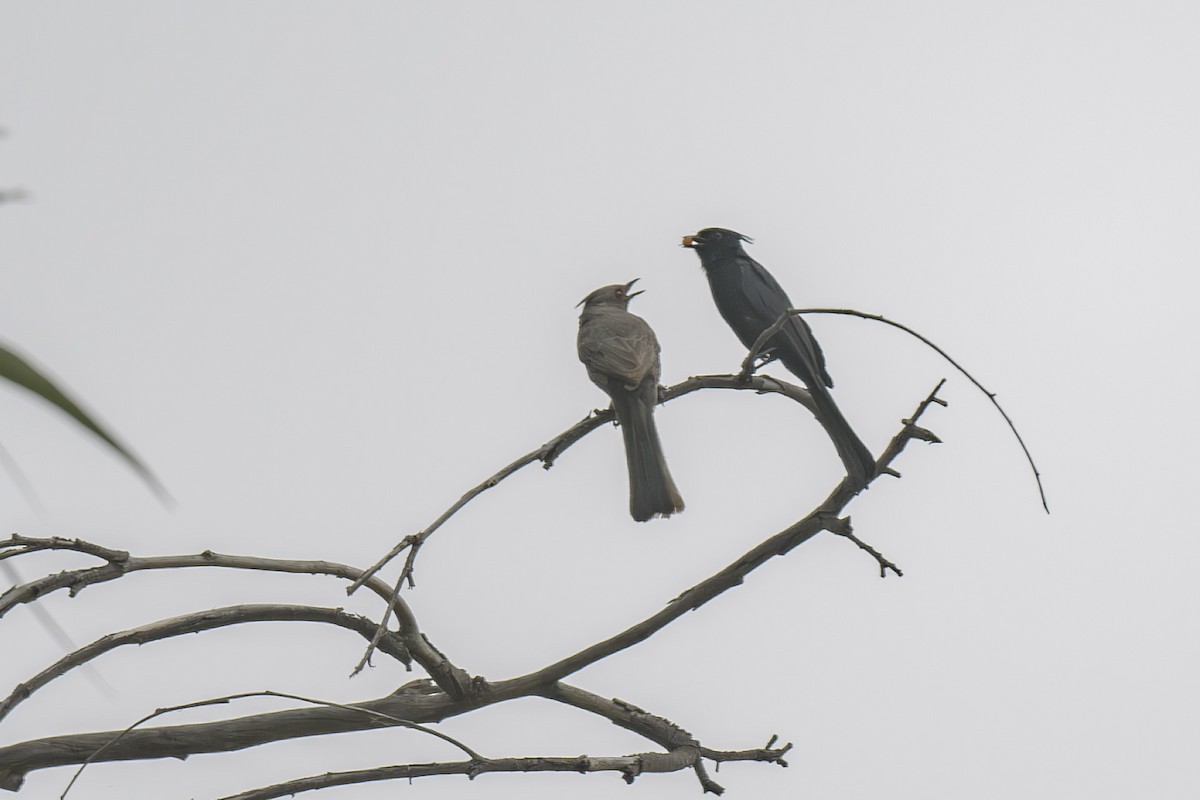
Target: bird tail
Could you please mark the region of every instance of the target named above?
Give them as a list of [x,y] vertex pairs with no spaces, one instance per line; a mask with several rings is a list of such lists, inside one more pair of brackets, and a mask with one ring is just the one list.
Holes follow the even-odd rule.
[[645,394],[654,394],[656,388],[651,392],[614,392],[613,404],[623,434],[630,486],[630,513],[636,521],[645,521],[657,516],[667,517],[684,510],[684,503],[669,472],[653,418],[654,404]]
[[849,476],[858,490],[863,487],[876,475],[876,461],[871,452],[855,433],[841,412],[828,389],[817,381],[813,381],[809,388],[817,410],[817,416],[831,438]]

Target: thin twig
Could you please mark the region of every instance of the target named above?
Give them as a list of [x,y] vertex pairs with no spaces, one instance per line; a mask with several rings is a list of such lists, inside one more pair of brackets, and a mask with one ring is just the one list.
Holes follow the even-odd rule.
[[701,748],[701,756],[716,763],[719,771],[719,764],[727,761],[756,761],[774,763],[786,768],[788,764],[784,757],[795,745],[789,742],[781,748],[772,748],[778,737],[773,736],[764,748],[739,751],[718,751],[707,748]]
[[[717,751],[706,748],[690,733],[671,721],[619,699],[608,699],[576,687],[559,682],[540,690],[542,696],[608,719],[618,726],[649,739],[667,750],[675,750],[685,747],[693,747],[704,757],[717,762],[726,760],[757,761],[786,764],[781,758],[792,745],[776,750],[770,750],[771,741],[767,748],[741,751]],[[693,767],[704,791],[720,795],[725,790],[706,773],[701,761],[697,759]]]
[[940,347],[923,335],[904,325],[876,314],[870,314],[849,309],[814,308],[803,309],[792,308],[783,313],[778,320],[765,330],[758,338],[743,362],[739,377],[744,378],[749,376],[754,368],[754,362],[767,342],[780,331],[792,315],[817,314],[852,316],[883,323],[903,331],[916,338],[939,354],[985,394],[1002,416],[1018,442],[1035,477],[1041,502],[1045,511],[1049,513],[1048,504],[1040,474],[1029,450],[1011,418],[1000,405],[996,399],[996,393],[987,389],[969,372]]
[[[400,578],[411,587],[415,586],[413,571],[416,555],[420,548],[440,527],[469,502],[524,467],[540,461],[546,469],[551,468],[562,453],[585,436],[615,419],[612,409],[596,410],[538,448],[523,455],[463,494],[459,499],[426,528],[417,533],[405,536],[371,567],[364,571],[360,579],[347,588],[347,594],[353,594],[364,581],[372,577],[405,550],[410,551]],[[703,389],[749,390],[759,394],[780,394],[801,404],[813,412],[814,406],[808,391],[802,387],[768,376],[755,376],[745,379],[732,375],[703,375],[692,376],[677,384],[660,389],[659,403],[663,403]]]
[[[64,651],[69,652],[76,650],[78,646],[66,631],[49,611],[41,605],[36,603],[31,603],[28,608],[42,626]],[[84,673],[96,689],[111,698],[117,695],[116,691],[92,665],[83,665]],[[22,580],[15,565],[7,561],[0,561],[0,569],[13,586],[18,585]]]
[[356,676],[370,663],[371,657],[377,648],[386,630],[392,614],[393,614],[400,599],[399,595],[404,578],[404,573],[398,579],[393,589],[383,616],[374,635],[360,660],[350,674],[351,679]]
[[[654,615],[616,635],[529,675],[492,685],[498,690],[508,690],[510,683],[527,684],[545,683],[561,679],[602,659],[645,640],[679,617],[702,606],[729,589],[741,584],[748,574],[774,557],[784,555],[825,529],[831,520],[836,520],[841,510],[862,489],[847,476],[823,503],[802,519],[756,546],[724,569],[682,593]],[[935,399],[936,388],[921,404],[902,430],[894,436],[877,463],[877,475],[883,472],[913,438],[907,431]]]
[[[424,543],[452,516],[473,499],[527,465],[540,460],[548,470],[566,449],[594,430],[616,419],[611,409],[595,411],[540,447],[520,457],[467,492],[429,526],[416,534],[407,535],[345,590],[351,595],[366,581],[375,577],[378,572],[400,553],[409,550],[405,562],[380,625],[385,625],[397,603],[401,602],[398,592],[406,582],[410,588],[415,587],[414,570],[416,557]],[[780,394],[801,404],[815,414],[815,406],[808,391],[802,387],[768,376],[742,377],[731,375],[692,376],[677,384],[660,389],[659,400],[661,404],[702,389],[748,390],[760,394]],[[351,677],[360,673],[370,662],[375,646],[372,641],[352,671]]]
[[[54,537],[43,539],[14,535],[0,542],[0,558],[44,550],[71,550],[106,559],[110,562],[102,566],[56,573],[12,588],[0,595],[0,617],[17,604],[32,602],[53,591],[67,588],[73,596],[89,585],[111,581],[136,571],[179,568],[214,567],[281,572],[299,574],[325,574],[353,581],[362,577],[362,570],[339,563],[323,561],[304,561],[229,555],[206,551],[200,554],[137,558],[124,551],[112,550],[83,540]],[[412,609],[395,591],[376,576],[361,582],[388,603],[388,614],[376,635],[383,637],[387,620],[394,615],[404,643],[411,655],[445,691],[456,697],[461,696],[470,677],[450,662],[421,632]]]
[[[146,570],[211,567],[333,576],[353,580],[361,576],[361,569],[338,563],[325,561],[280,559],[222,554],[207,550],[202,553],[152,557],[135,557],[126,551],[114,550],[78,539],[48,538],[34,538],[14,534],[10,539],[0,541],[0,559],[46,550],[69,550],[94,556],[106,560],[108,565],[60,572],[13,587],[0,595],[0,617],[18,604],[31,602],[54,591],[67,588],[73,597],[88,586],[117,579],[126,574]],[[393,593],[383,581],[366,581],[369,589],[385,600]]]
[[8,540],[0,541],[0,559],[47,550],[68,550],[85,554],[110,562],[125,562],[130,556],[128,551],[112,549],[83,540],[60,537],[38,538],[12,534]]
[[887,570],[891,569],[898,577],[902,577],[903,573],[895,564],[886,558],[878,551],[868,544],[864,542],[855,535],[849,517],[833,519],[827,523],[825,529],[832,533],[846,538],[853,542],[860,548],[875,558],[880,568],[880,577],[885,579]]
[[[812,514],[770,538],[715,575],[684,592],[659,613],[617,635],[537,671],[517,678],[493,683],[473,678],[444,661],[435,661],[441,654],[425,642],[438,673],[430,672],[442,691],[402,691],[357,705],[414,722],[431,722],[530,694],[546,694],[555,681],[598,660],[640,642],[688,611],[698,608],[733,586],[739,585],[750,572],[773,557],[783,555],[821,531],[830,516],[835,516],[860,490],[845,478]],[[185,756],[198,753],[227,751],[290,738],[364,729],[362,725],[337,709],[308,709],[257,715],[215,723],[204,723],[136,731],[104,755],[105,761]],[[110,733],[62,736],[0,747],[0,788],[16,789],[29,771],[80,762],[113,737]],[[932,394],[887,446],[877,465],[883,473],[915,436],[916,423],[927,406],[940,401]],[[774,752],[762,760],[782,760],[782,752]],[[446,685],[460,687],[456,697]]]
[[173,712],[208,706],[226,704],[236,700],[254,697],[274,697],[294,700],[315,705],[352,711],[370,716],[375,719],[385,721],[389,724],[408,728],[431,735],[453,745],[461,750],[473,760],[482,760],[481,756],[463,743],[445,734],[422,725],[369,709],[270,690],[241,693],[169,707],[158,709],[138,720],[112,737],[110,741],[101,746],[79,766],[60,796],[60,800],[65,800],[66,796],[81,775],[84,769],[104,751],[135,729],[152,719]]
[[[252,622],[275,621],[294,621],[321,622],[349,629],[370,640],[378,627],[374,621],[336,609],[279,604],[233,606],[184,615],[107,635],[67,655],[25,682],[18,684],[11,694],[0,703],[0,719],[4,718],[18,705],[47,684],[71,670],[121,646],[132,644],[139,645],[172,637]],[[390,633],[381,640],[381,649],[410,668],[411,658],[402,638]]]
[[533,757],[482,759],[469,761],[398,765],[338,773],[325,773],[228,796],[221,800],[271,800],[313,790],[361,783],[442,775],[464,775],[471,779],[485,773],[503,773],[560,772],[587,773],[605,771],[619,772],[627,783],[632,783],[640,774],[674,772],[692,765],[697,755],[686,748],[671,753],[648,753],[626,756],[595,757],[584,755],[572,757]]

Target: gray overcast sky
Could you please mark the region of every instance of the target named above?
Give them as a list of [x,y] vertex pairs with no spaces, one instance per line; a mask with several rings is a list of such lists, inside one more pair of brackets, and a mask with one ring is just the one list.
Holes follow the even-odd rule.
[[[635,308],[659,332],[665,381],[735,369],[743,353],[714,310],[694,255],[676,247],[681,235],[711,224],[742,230],[797,303],[879,312],[928,334],[999,393],[1040,462],[1054,514],[1043,515],[1019,449],[986,399],[918,342],[868,320],[814,318],[844,412],[876,451],[941,376],[950,405],[926,419],[947,443],[911,449],[897,465],[904,479],[882,481],[850,506],[857,532],[907,571],[881,582],[872,561],[847,542],[821,536],[649,642],[575,676],[575,684],[662,713],[717,748],[760,747],[773,732],[797,744],[789,769],[731,764],[717,776],[735,798],[1185,798],[1199,782],[1196,677],[1200,670],[1192,455],[1197,446],[1194,303],[1200,242],[1200,7],[1191,2],[621,3],[9,2],[0,7],[0,188],[26,187],[30,202],[0,206],[0,333],[60,378],[152,464],[179,502],[168,512],[118,462],[56,415],[15,391],[0,392],[0,441],[21,464],[46,509],[32,509],[10,481],[0,481],[5,529],[81,537],[146,555],[205,550],[369,564],[400,537],[429,523],[464,490],[605,402],[575,358],[576,302],[598,285],[641,277]],[[547,472],[530,468],[456,517],[424,551],[411,601],[429,636],[467,670],[498,680],[535,668],[627,626],[809,510],[841,474],[832,446],[810,417],[776,398],[708,392],[660,408],[659,430],[688,511],[644,526],[629,520],[619,433],[598,431]],[[361,641],[310,625],[259,625],[110,654],[95,663],[117,696],[106,698],[80,673],[48,687],[0,724],[0,742],[124,726],[156,707],[265,687],[346,702],[380,696],[411,677],[387,664],[348,682]],[[72,793],[82,798],[212,797],[308,773],[457,757],[414,732],[387,731],[172,762],[94,766]],[[131,578],[45,603],[78,642],[202,607],[274,600],[379,610],[318,578],[195,573]],[[600,721],[531,701],[448,721],[443,728],[488,755],[619,754],[647,749],[644,741]],[[339,789],[323,797],[697,797],[696,780],[679,773],[625,785],[611,775],[483,776]],[[3,693],[61,654],[24,608],[1,620]],[[57,797],[70,772],[34,772],[20,797]],[[87,562],[61,558],[19,561],[26,578]],[[249,702],[175,723],[281,707]]]

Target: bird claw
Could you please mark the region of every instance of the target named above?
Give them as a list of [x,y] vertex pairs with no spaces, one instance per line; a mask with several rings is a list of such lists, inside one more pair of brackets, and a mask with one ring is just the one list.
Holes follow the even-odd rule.
[[756,360],[752,371],[756,371],[766,366],[773,361],[777,360],[778,356],[772,351],[768,351],[759,355]]

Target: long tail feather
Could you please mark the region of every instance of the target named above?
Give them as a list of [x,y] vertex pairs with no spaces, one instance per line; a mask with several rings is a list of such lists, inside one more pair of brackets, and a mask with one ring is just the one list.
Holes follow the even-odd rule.
[[623,432],[630,486],[630,513],[636,521],[645,521],[657,516],[668,517],[683,510],[685,506],[669,472],[653,418],[653,403],[648,401],[643,393],[617,393],[613,398],[615,410]]

